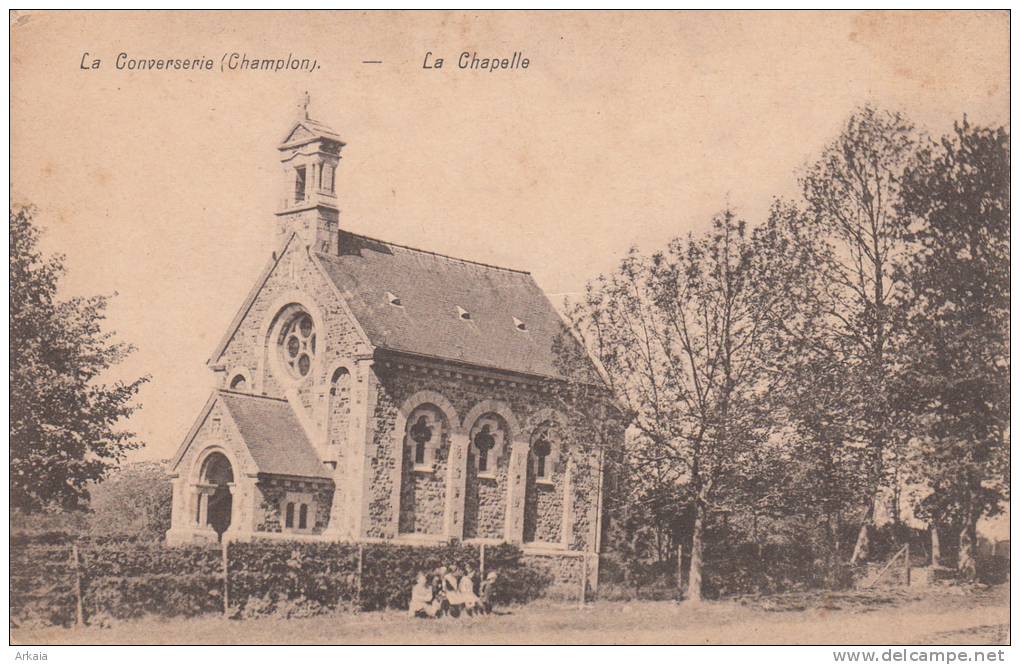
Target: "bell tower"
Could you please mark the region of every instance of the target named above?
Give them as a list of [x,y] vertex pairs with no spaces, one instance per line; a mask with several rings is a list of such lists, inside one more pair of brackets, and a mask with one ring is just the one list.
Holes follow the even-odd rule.
[[287,236],[296,231],[313,250],[336,255],[339,251],[339,213],[335,189],[337,169],[341,158],[340,151],[345,144],[334,130],[320,122],[310,119],[308,111],[309,97],[306,91],[302,102],[298,120],[293,124],[278,149],[283,170],[284,191],[280,208],[276,214],[278,218],[277,236]]

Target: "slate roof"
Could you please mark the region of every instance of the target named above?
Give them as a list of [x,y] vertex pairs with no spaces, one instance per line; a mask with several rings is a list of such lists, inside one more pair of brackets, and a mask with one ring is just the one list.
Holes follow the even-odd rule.
[[[555,342],[562,333],[574,342],[555,309],[529,273],[463,260],[340,231],[340,256],[317,253],[317,257],[372,343],[378,348],[544,377],[562,377],[556,363]],[[400,306],[391,305],[388,293],[399,298]],[[471,316],[467,321],[459,316],[458,306]],[[527,330],[519,330],[514,319],[523,323]]]
[[219,398],[236,425],[260,473],[317,478],[329,478],[326,470],[286,400],[220,390]]

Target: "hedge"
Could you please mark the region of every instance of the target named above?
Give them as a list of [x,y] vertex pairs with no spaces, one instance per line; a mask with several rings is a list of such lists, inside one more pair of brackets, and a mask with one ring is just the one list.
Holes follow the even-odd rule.
[[[224,589],[223,552],[218,546],[193,545],[172,547],[124,538],[75,539],[62,534],[12,537],[11,558],[11,625],[42,624],[71,625],[76,619],[79,583],[85,621],[94,623],[149,615],[171,617],[225,612],[235,618],[272,614],[294,616],[342,610],[406,609],[410,590],[419,572],[431,572],[441,566],[479,569],[482,555],[479,546],[458,544],[423,547],[405,545],[283,541],[231,542],[226,549],[227,585]],[[500,571],[493,597],[498,604],[526,602],[542,595],[554,580],[548,572],[526,564],[518,547],[505,544],[485,547],[485,569]],[[77,544],[78,560],[76,569],[73,552]]]

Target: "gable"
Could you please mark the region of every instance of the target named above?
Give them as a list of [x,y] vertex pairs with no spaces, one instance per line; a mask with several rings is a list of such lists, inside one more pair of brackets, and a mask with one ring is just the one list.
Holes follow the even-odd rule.
[[241,467],[234,472],[246,475],[266,474],[328,479],[328,474],[290,406],[285,400],[220,390],[213,393],[169,465],[172,476],[190,472],[190,464],[195,454],[212,444],[228,448]]
[[299,122],[291,131],[288,135],[282,142],[284,144],[304,140],[310,140],[315,138],[315,134],[314,134],[301,124]]
[[238,474],[253,475],[257,472],[254,462],[243,445],[241,437],[232,419],[219,399],[219,393],[213,391],[169,464],[170,475],[174,477],[190,472],[192,462],[196,454],[210,445],[217,445],[228,449],[242,468],[233,470]]
[[294,125],[280,145],[281,149],[287,147],[292,148],[321,139],[327,140],[343,146],[344,144],[335,130],[316,120],[305,117]]
[[369,340],[343,302],[337,297],[333,286],[323,274],[319,265],[310,259],[297,234],[291,234],[273,255],[249,292],[227,330],[206,363],[220,368],[247,367],[256,376],[265,341],[260,336],[268,319],[277,314],[272,310],[281,295],[298,292],[313,300],[312,304],[318,307],[329,320],[324,322],[330,331],[332,346],[349,347],[348,352],[368,352]]

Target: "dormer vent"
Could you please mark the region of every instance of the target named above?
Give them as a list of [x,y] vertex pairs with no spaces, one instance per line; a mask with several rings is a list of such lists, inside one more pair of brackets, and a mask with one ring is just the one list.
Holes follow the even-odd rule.
[[470,312],[459,306],[457,306],[457,310],[459,318],[463,320],[471,320],[471,316]]
[[396,295],[391,292],[387,291],[385,295],[387,300],[389,304],[398,307],[403,307],[400,297]]
[[521,320],[516,317],[513,317],[514,327],[519,331],[527,331],[527,325]]

